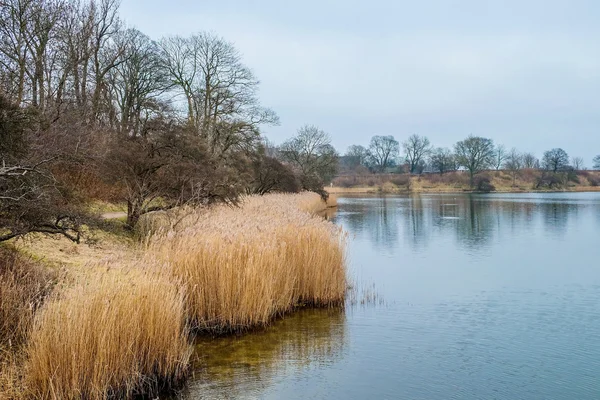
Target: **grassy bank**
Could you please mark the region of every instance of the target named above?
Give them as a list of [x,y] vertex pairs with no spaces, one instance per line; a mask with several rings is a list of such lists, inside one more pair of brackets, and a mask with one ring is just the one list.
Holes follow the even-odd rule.
[[[473,191],[470,185],[468,173],[464,171],[457,171],[441,174],[425,174],[421,175],[395,174],[351,175],[337,177],[326,190],[331,194],[372,193],[447,193],[468,192]],[[518,176],[514,177],[507,171],[489,171],[479,175],[488,179],[497,192],[524,192],[567,191],[600,191],[600,171],[579,171],[574,176],[574,180],[552,186],[543,183],[542,178],[543,171],[535,170],[522,170]]]
[[[0,339],[4,345],[0,357],[0,398],[96,399],[132,397],[139,394],[154,395],[165,389],[177,386],[186,377],[193,333],[240,331],[267,324],[275,318],[299,306],[329,306],[342,304],[346,291],[346,278],[343,232],[316,215],[328,207],[316,194],[305,193],[297,195],[273,195],[245,198],[239,208],[223,206],[200,210],[180,210],[175,218],[157,215],[142,245],[114,234],[98,234],[92,243],[75,247],[60,240],[38,238],[18,243],[20,254],[29,253],[41,278],[16,273],[22,268],[4,268],[5,275],[0,274],[0,315],[20,316],[12,320],[4,319]],[[64,275],[56,285],[56,278],[56,269]],[[36,294],[18,297],[19,292]],[[40,294],[40,287],[49,289]]]

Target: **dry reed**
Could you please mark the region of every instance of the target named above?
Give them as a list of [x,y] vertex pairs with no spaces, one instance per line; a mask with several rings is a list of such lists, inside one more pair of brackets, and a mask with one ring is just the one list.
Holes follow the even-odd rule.
[[40,306],[50,291],[56,279],[56,275],[10,248],[0,248],[0,351],[19,345],[23,342],[31,326],[36,309]]
[[345,239],[343,232],[332,224],[312,214],[327,208],[318,195],[309,193],[294,195],[270,195],[259,197],[251,196],[243,200],[239,208],[222,206],[188,217],[190,222],[183,222],[180,229],[154,236],[149,242],[149,254],[167,263],[174,276],[186,284],[188,295],[188,313],[196,328],[219,332],[241,330],[254,326],[267,324],[275,317],[299,305],[326,306],[342,304],[346,292]]
[[25,364],[25,386],[29,397],[49,399],[100,399],[130,397],[137,394],[155,394],[164,389],[176,385],[184,378],[191,352],[189,337],[184,315],[184,294],[174,283],[157,272],[138,269],[124,269],[108,272],[70,289],[44,306],[36,318],[27,350],[27,360]]
[[0,363],[0,396],[52,399],[84,399],[130,398],[137,395],[155,395],[162,390],[177,386],[185,377],[191,352],[189,322],[197,329],[223,332],[238,330],[269,323],[273,318],[299,305],[329,306],[343,303],[346,291],[345,235],[338,227],[314,215],[327,207],[317,194],[246,197],[240,207],[217,206],[210,209],[182,210],[173,215],[161,216],[157,223],[149,226],[145,264],[118,257],[109,265],[93,265],[73,276],[68,288],[58,291],[34,313],[35,306],[26,314],[28,323],[17,331],[28,333],[22,358],[13,353]]

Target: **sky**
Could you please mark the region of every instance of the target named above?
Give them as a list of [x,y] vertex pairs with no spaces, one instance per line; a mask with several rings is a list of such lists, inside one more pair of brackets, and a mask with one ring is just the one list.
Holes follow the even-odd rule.
[[140,30],[156,40],[164,36],[187,35],[203,31],[213,32],[233,43],[260,81],[260,98],[263,105],[273,109],[280,117],[280,126],[266,126],[263,131],[270,140],[278,144],[290,137],[304,124],[316,125],[331,135],[333,145],[343,154],[351,144],[367,145],[372,135],[393,135],[400,143],[412,134],[426,135],[435,147],[449,147],[471,134],[490,138],[506,147],[533,152],[539,157],[548,149],[561,146],[572,156],[584,157],[586,167],[591,167],[593,156],[600,152],[600,0],[444,0],[430,1],[370,0],[306,0],[302,1],[250,0],[191,1],[122,0],[120,14],[127,24]]

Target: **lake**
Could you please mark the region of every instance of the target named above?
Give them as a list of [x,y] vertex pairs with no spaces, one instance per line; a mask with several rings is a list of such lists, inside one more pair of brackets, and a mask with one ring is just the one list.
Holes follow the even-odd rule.
[[352,302],[343,310],[303,310],[278,321],[265,330],[243,336],[201,340],[198,345],[199,357],[184,398],[354,399],[600,399],[600,193],[552,193],[546,194],[428,195],[340,198],[337,212],[329,218],[349,232],[348,252],[349,270],[354,283]]

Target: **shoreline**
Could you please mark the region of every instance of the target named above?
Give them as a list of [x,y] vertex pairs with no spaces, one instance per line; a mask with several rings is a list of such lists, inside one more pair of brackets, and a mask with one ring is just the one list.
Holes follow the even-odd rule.
[[[60,270],[62,274],[29,323],[21,345],[5,348],[16,361],[0,373],[0,397],[18,398],[58,396],[68,398],[77,392],[92,400],[110,394],[131,398],[135,393],[153,396],[176,389],[185,383],[191,364],[191,337],[238,334],[268,325],[299,309],[333,307],[344,302],[347,285],[344,235],[319,215],[337,206],[335,194],[325,204],[316,193],[295,194],[249,197],[244,207],[236,210],[221,205],[210,210],[192,211],[185,217],[157,214],[148,221],[147,237],[138,242],[132,237],[114,232],[90,232],[91,236],[99,235],[93,243],[75,245],[62,238],[50,238],[37,235],[26,241],[10,244],[21,257],[33,259],[41,270]],[[120,226],[121,212],[103,214],[105,222]],[[124,361],[114,344],[124,340],[131,349]],[[99,355],[111,364],[110,375],[94,361]],[[133,306],[138,312],[126,318]],[[175,226],[170,218],[180,219]]]
[[417,190],[395,189],[384,189],[377,187],[371,187],[367,186],[361,187],[346,188],[333,186],[325,189],[330,195],[366,194],[396,194],[400,195],[419,194],[483,194],[506,193],[524,194],[527,193],[571,193],[600,192],[600,187],[577,187],[569,189],[557,190],[497,190],[489,192],[484,192],[466,189],[421,188]]

